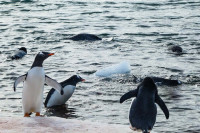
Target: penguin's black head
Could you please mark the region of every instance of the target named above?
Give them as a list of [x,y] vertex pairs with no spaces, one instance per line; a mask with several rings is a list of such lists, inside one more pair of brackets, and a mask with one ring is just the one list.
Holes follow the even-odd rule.
[[49,56],[54,55],[54,53],[44,52],[39,52],[36,56],[35,60],[36,59],[39,61],[43,61],[49,57]]
[[27,53],[27,49],[25,47],[22,47],[18,49],[21,50],[25,52],[26,53]]
[[146,87],[150,89],[151,90],[157,90],[157,88],[152,78],[148,77],[146,77],[142,82],[141,84],[146,88]]
[[49,56],[54,55],[54,53],[44,52],[39,52],[36,56],[33,64],[31,68],[36,67],[42,67],[43,61],[49,57]]
[[83,82],[86,80],[82,78],[78,75],[74,75],[72,76],[68,79],[62,82],[61,84],[64,88],[65,85],[72,85],[77,86],[75,85],[79,82]]
[[74,75],[69,78],[71,82],[72,81],[76,83],[80,82],[84,82],[86,80],[82,78],[78,75]]
[[78,82],[82,82],[86,80],[82,78],[78,75],[73,75],[71,78],[76,81]]

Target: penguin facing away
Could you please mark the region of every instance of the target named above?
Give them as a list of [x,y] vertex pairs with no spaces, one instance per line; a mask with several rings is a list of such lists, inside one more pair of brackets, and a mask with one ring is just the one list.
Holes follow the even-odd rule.
[[25,47],[21,47],[20,49],[19,47],[19,50],[15,52],[16,53],[12,56],[11,57],[12,61],[13,60],[17,59],[15,60],[20,59],[23,57],[27,54],[27,49]]
[[46,98],[45,103],[44,102],[45,107],[51,107],[59,105],[61,105],[65,104],[67,100],[71,97],[75,90],[76,86],[77,83],[79,82],[83,82],[86,80],[77,75],[74,75],[72,76],[68,79],[60,83],[63,88],[63,91],[64,93],[65,94],[61,95],[53,88],[50,90]]
[[62,96],[63,92],[62,87],[56,80],[52,79],[46,75],[45,74],[44,69],[42,65],[44,60],[48,58],[50,56],[55,54],[53,53],[43,52],[39,52],[36,56],[31,68],[26,74],[19,77],[18,77],[14,83],[14,91],[16,91],[16,88],[19,83],[24,82],[23,84],[23,88],[22,101],[23,105],[24,117],[30,117],[29,113],[30,114],[33,112],[37,113],[36,114],[36,116],[40,116],[40,114],[42,106],[44,85],[45,83],[50,86],[58,90],[61,94]]
[[150,77],[146,77],[140,85],[138,85],[137,89],[136,89],[124,94],[120,99],[120,103],[122,103],[126,100],[133,97],[137,97],[134,99],[133,98],[131,105],[129,115],[129,119],[131,126],[132,129],[135,130],[139,129],[142,130],[143,133],[148,133],[148,131],[152,130],[153,127],[156,121],[157,109],[155,102],[156,103],[158,104],[164,113],[167,120],[169,117],[169,113],[168,109],[163,101],[158,94],[158,91],[156,86],[154,82]]

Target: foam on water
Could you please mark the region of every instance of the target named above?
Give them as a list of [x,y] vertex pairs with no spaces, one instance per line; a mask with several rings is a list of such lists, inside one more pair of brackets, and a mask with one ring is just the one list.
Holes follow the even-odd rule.
[[111,38],[102,38],[102,42],[103,41],[107,42],[105,41],[111,41],[115,38],[113,37],[109,37]]
[[121,63],[110,66],[97,71],[95,74],[96,76],[103,77],[108,77],[114,74],[123,74],[130,73],[131,69],[130,68],[130,64],[128,62],[124,61],[122,62]]

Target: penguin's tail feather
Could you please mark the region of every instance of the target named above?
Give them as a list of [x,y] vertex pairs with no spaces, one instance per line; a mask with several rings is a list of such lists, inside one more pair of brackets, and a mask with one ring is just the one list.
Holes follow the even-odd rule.
[[148,130],[143,130],[143,133],[149,133]]

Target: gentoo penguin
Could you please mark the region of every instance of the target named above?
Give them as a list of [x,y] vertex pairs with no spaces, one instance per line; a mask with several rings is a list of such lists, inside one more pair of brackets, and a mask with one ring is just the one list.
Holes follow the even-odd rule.
[[122,103],[126,100],[132,97],[136,97],[136,98],[132,100],[132,103],[130,109],[129,116],[129,120],[131,125],[131,129],[135,130],[139,129],[142,130],[143,133],[148,133],[153,127],[155,123],[156,119],[157,112],[157,108],[155,103],[157,103],[160,107],[164,113],[167,119],[169,118],[169,112],[165,104],[161,98],[159,97],[157,88],[154,82],[150,77],[146,77],[143,81],[137,88],[137,89],[131,91],[123,95],[120,99],[120,103]]
[[92,34],[82,33],[80,34],[78,34],[68,39],[75,41],[94,41],[103,40],[97,36]]
[[58,105],[62,105],[66,103],[67,100],[71,97],[75,90],[76,86],[77,83],[83,81],[85,81],[85,79],[83,79],[79,76],[78,75],[74,75],[72,76],[68,79],[60,83],[63,88],[64,93],[65,94],[61,95],[53,88],[50,90],[46,98],[45,103],[44,102],[45,107],[50,107]]
[[17,50],[13,56],[11,56],[12,61],[13,60],[16,59],[20,59],[26,55],[27,53],[27,49],[24,47],[22,47],[18,49],[18,52]]
[[29,113],[30,114],[33,112],[37,113],[36,114],[36,116],[40,116],[40,114],[42,106],[44,85],[45,83],[50,86],[55,88],[56,89],[62,94],[63,94],[62,86],[55,80],[52,79],[46,75],[45,74],[44,70],[42,65],[44,60],[48,58],[50,56],[55,54],[53,53],[43,52],[39,52],[36,56],[31,68],[26,74],[21,76],[17,78],[14,84],[14,91],[15,91],[17,86],[20,82],[24,82],[23,87],[22,101],[23,105],[24,117],[30,117]]

